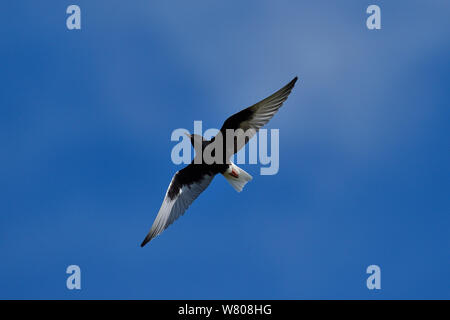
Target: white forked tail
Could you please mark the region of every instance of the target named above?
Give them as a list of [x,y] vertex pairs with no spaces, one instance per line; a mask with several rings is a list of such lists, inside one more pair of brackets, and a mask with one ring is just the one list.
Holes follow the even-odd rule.
[[241,192],[244,187],[246,183],[252,180],[252,176],[242,169],[237,166],[233,163],[231,162],[229,167],[223,175],[226,179],[232,186],[237,192]]

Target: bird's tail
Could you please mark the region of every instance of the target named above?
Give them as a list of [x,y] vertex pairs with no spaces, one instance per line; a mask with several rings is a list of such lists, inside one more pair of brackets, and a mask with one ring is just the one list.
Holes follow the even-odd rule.
[[251,180],[252,180],[252,176],[241,168],[240,168],[233,163],[232,164],[231,162],[229,167],[223,175],[226,179],[237,192],[241,192],[245,185]]

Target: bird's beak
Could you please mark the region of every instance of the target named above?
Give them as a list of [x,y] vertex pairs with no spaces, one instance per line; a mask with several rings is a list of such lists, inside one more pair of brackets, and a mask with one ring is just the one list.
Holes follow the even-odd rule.
[[191,139],[191,135],[189,133],[185,133],[186,136],[190,139]]

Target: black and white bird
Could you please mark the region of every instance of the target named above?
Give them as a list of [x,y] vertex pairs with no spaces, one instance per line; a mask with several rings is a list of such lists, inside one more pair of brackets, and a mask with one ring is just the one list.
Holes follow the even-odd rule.
[[[252,176],[234,164],[229,159],[232,155],[240,150],[256,133],[262,127],[272,118],[288,97],[297,80],[296,76],[292,81],[270,96],[259,102],[229,117],[223,124],[218,135],[209,141],[198,135],[189,135],[192,144],[196,150],[196,158],[209,145],[217,140],[220,133],[223,147],[223,160],[209,164],[201,159],[194,159],[191,163],[173,176],[160,209],[154,222],[141,247],[160,234],[170,225],[183,214],[192,203],[208,186],[217,174],[222,174],[235,190],[240,192],[248,181],[252,180]],[[233,141],[226,141],[226,131],[235,130],[237,136],[233,137]]]

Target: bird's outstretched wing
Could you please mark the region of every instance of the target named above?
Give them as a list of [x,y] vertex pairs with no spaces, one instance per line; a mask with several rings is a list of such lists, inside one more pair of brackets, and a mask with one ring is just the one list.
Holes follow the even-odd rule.
[[226,133],[227,129],[235,130],[236,136],[233,143],[230,142],[231,148],[226,148],[227,156],[230,156],[240,150],[256,133],[263,126],[272,118],[288,97],[298,78],[296,77],[282,88],[270,96],[259,102],[229,117],[224,123],[220,131],[224,140],[226,140]]
[[185,212],[192,203],[208,186],[214,177],[214,174],[203,170],[204,166],[193,164],[191,164],[186,167],[175,174],[170,184],[158,214],[149,232],[140,247],[142,247],[151,240],[162,232]]

